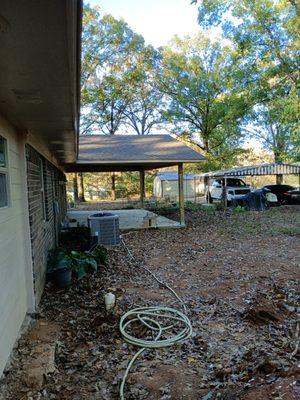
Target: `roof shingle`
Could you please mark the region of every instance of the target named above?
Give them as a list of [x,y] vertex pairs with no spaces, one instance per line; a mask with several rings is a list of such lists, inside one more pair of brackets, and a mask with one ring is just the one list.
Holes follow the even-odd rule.
[[67,171],[86,171],[91,170],[95,171],[130,170],[135,170],[157,168],[165,167],[187,162],[194,163],[202,161],[205,157],[178,140],[175,139],[169,135],[149,135],[145,136],[133,135],[81,135],[79,141],[79,151],[78,160],[75,164],[67,166]]

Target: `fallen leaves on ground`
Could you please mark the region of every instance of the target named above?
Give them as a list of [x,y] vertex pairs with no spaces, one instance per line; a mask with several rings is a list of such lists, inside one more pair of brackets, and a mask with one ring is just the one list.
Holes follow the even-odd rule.
[[[126,389],[126,399],[173,399],[207,400],[220,399],[262,400],[273,399],[297,399],[300,395],[300,375],[297,345],[299,338],[299,318],[300,246],[299,237],[283,233],[281,226],[300,225],[300,207],[295,206],[262,212],[251,212],[228,216],[220,212],[188,212],[188,228],[175,230],[149,230],[128,232],[123,237],[140,265],[144,265],[174,288],[186,303],[194,332],[191,339],[180,345],[161,350],[147,351],[137,360],[128,378]],[[32,343],[26,334],[19,341],[12,361],[1,382],[0,398],[7,400],[68,399],[118,400],[119,385],[127,365],[136,349],[123,341],[118,328],[120,315],[137,306],[161,304],[181,308],[169,291],[157,284],[147,272],[130,263],[125,248],[117,247],[109,250],[109,267],[100,269],[96,275],[85,277],[67,290],[58,290],[48,283],[35,319],[58,323],[61,331],[56,346],[56,371],[46,377],[43,387],[36,389],[26,386],[22,380],[28,360],[33,352]],[[117,299],[116,309],[110,314],[105,313],[103,296],[108,291],[113,291]]]

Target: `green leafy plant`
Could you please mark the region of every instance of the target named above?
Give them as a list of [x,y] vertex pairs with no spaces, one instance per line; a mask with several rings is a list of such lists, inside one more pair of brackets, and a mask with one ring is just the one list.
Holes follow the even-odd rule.
[[191,201],[186,201],[185,204],[185,208],[186,210],[195,212],[200,210],[201,209],[201,205]]
[[108,266],[108,254],[106,249],[102,246],[97,246],[91,253],[93,257],[97,260],[99,264],[106,266]]
[[48,272],[52,272],[58,269],[62,269],[66,268],[68,269],[72,269],[72,261],[70,257],[69,257],[64,249],[60,247],[59,247],[49,250],[48,255],[47,270]]
[[242,213],[247,211],[246,208],[240,205],[238,205],[238,206],[234,208],[233,212],[236,213]]
[[72,251],[71,250],[70,257],[72,261],[72,269],[76,275],[77,279],[80,279],[88,273],[93,273],[97,271],[97,262],[92,254],[84,252]]
[[100,248],[96,251],[94,250],[93,254],[88,252],[70,251],[61,247],[58,247],[49,251],[48,256],[47,272],[51,273],[59,269],[70,269],[75,276],[78,280],[84,277],[88,273],[96,273],[98,266],[98,262],[105,265],[107,264],[107,254],[105,249]]

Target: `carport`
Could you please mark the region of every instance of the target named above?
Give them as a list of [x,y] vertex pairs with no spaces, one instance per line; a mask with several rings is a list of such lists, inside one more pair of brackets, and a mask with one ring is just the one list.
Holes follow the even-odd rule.
[[[221,170],[209,172],[197,175],[194,179],[203,179],[207,183],[208,178],[224,178],[224,189],[227,185],[227,178],[230,177],[260,176],[267,175],[274,175],[277,177],[277,181],[282,183],[284,175],[299,175],[299,188],[300,186],[300,165],[283,163],[269,163],[267,164],[263,164],[248,166],[237,167],[225,170]],[[227,196],[225,196],[225,206],[227,202]]]
[[141,206],[143,207],[145,199],[145,171],[155,169],[178,166],[178,192],[180,215],[180,226],[185,226],[184,207],[184,186],[183,163],[199,163],[206,158],[180,141],[175,139],[169,135],[149,135],[145,136],[133,135],[82,135],[79,140],[79,144],[78,159],[76,163],[69,164],[65,164],[65,168],[66,172],[109,172],[138,171],[140,174],[140,196]]

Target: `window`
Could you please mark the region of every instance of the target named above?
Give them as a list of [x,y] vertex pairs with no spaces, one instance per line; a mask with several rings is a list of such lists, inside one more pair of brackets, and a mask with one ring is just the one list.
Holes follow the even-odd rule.
[[228,179],[227,182],[227,186],[236,187],[242,187],[246,186],[246,184],[243,180],[239,179]]
[[0,136],[0,208],[3,207],[7,207],[8,205],[8,174],[7,153],[7,140]]
[[221,187],[222,183],[223,182],[219,179],[220,180],[214,180],[212,184],[212,187],[218,188]]

